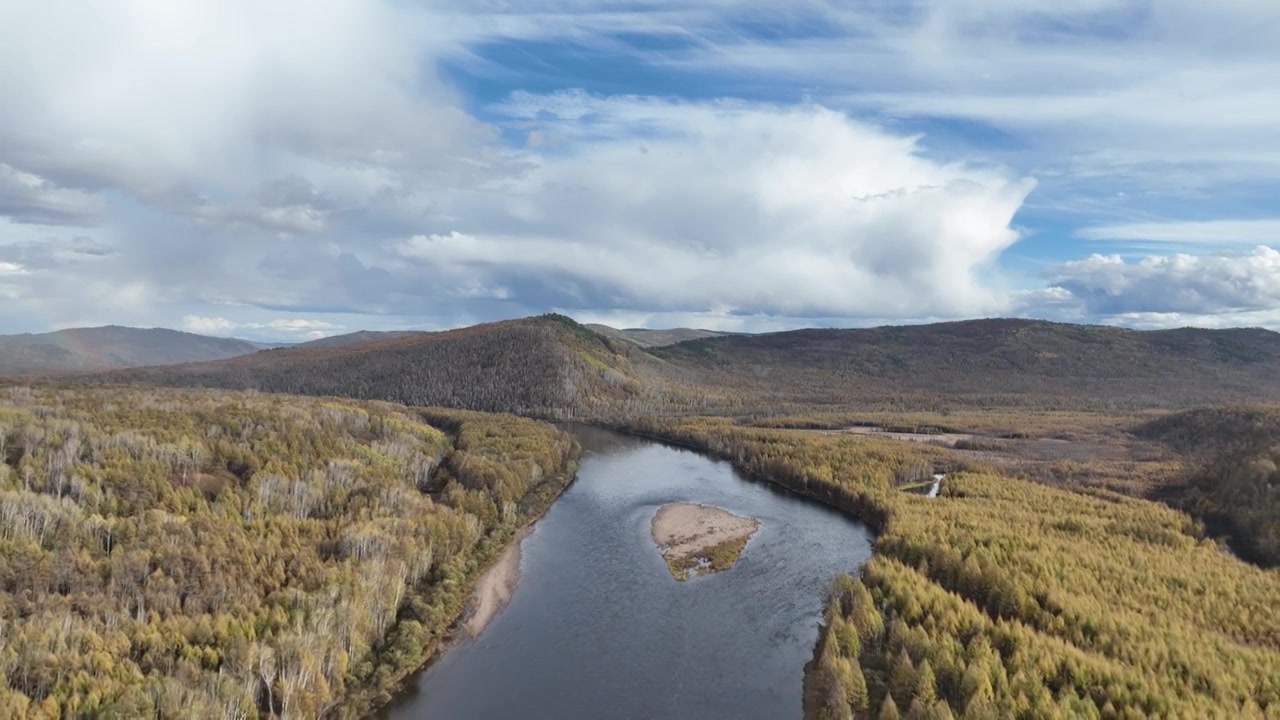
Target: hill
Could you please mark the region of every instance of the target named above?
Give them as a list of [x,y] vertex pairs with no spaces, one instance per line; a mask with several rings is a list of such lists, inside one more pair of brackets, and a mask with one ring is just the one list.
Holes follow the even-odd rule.
[[584,326],[601,335],[631,342],[643,348],[662,347],[686,341],[714,337],[719,337],[727,334],[714,331],[688,328],[654,329],[635,328],[619,329],[607,325],[597,324],[588,324]]
[[334,347],[301,346],[267,351],[223,361],[141,369],[87,376],[91,380],[144,384],[245,389],[297,394],[342,396],[366,399],[389,399],[409,405],[434,405],[486,411],[503,411],[541,417],[571,418],[585,413],[600,414],[628,405],[628,398],[643,393],[632,360],[653,362],[632,345],[598,335],[563,316],[549,315],[433,333],[413,333],[375,342]]
[[1019,320],[989,320],[874,329],[818,330],[705,338],[649,349],[598,333],[563,316],[548,315],[435,333],[419,333],[350,346],[284,348],[216,362],[98,374],[90,379],[131,383],[210,387],[343,396],[562,418],[633,416],[639,414],[773,414],[836,409],[998,407],[1093,408],[1190,407],[1194,405],[1280,398],[1280,335],[1262,330],[1182,330],[1153,332]]
[[260,349],[257,344],[233,338],[218,338],[160,328],[146,329],[116,326],[67,329],[49,333],[0,336],[0,375],[22,375],[99,370],[225,359],[255,352]]
[[650,351],[655,357],[696,372],[704,382],[779,401],[816,406],[837,406],[884,400],[918,406],[935,402],[956,405],[1115,405],[1149,407],[1182,407],[1233,400],[1280,397],[1280,334],[1260,329],[1141,331],[1030,320],[990,319],[925,325],[855,329],[820,329],[693,340]]

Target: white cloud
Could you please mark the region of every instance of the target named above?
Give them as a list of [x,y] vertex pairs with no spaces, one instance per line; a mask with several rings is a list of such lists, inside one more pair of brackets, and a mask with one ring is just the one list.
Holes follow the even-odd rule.
[[1137,329],[1152,330],[1188,327],[1219,329],[1238,327],[1262,327],[1272,329],[1280,329],[1280,309],[1269,309],[1234,312],[1230,311],[1205,314],[1195,313],[1161,312],[1129,312],[1106,318],[1105,323]]
[[249,323],[244,326],[259,329],[265,328],[289,332],[309,332],[323,330],[330,330],[340,327],[324,321],[305,319],[278,319],[265,323]]
[[464,231],[415,236],[397,246],[398,253],[425,266],[490,287],[538,281],[560,307],[599,308],[606,302],[630,310],[700,312],[722,305],[747,314],[908,316],[926,314],[952,316],[1001,310],[1004,299],[977,280],[976,273],[1019,238],[1008,224],[1034,183],[999,170],[933,162],[920,155],[914,138],[895,135],[818,106],[788,108],[733,102],[685,103],[642,98],[602,98],[571,92],[544,97],[520,94],[500,110],[580,140],[569,151],[540,158],[538,166],[509,190],[501,208],[476,209]]
[[[1199,245],[1278,244],[1277,220],[1160,223],[1169,209],[1146,206],[1169,194],[1210,205],[1246,186],[1229,208],[1177,206],[1184,217],[1259,217],[1280,172],[1280,60],[1273,49],[1280,9],[1275,3],[1008,0],[774,4],[679,0],[531,0],[521,3],[253,0],[85,3],[48,0],[0,21],[0,273],[7,277],[1,323],[192,323],[206,331],[296,338],[360,325],[448,325],[559,308],[645,322],[762,328],[969,316],[1018,310],[1121,319],[1139,313],[1247,312],[1230,303],[1269,302],[1264,257],[1169,257],[1135,261],[1096,256],[1058,269],[1046,289],[1008,290],[999,257],[1019,240],[1013,216],[1029,207],[1088,211],[1081,239]],[[442,63],[514,85],[529,67],[504,67],[484,49],[510,39],[608,54],[676,77],[670,87],[804,103],[517,92],[473,117],[465,108],[479,101],[443,79]],[[940,116],[974,123],[958,131],[931,123]],[[918,138],[900,123],[941,130]],[[967,142],[994,132],[1003,142]]]
[[223,317],[208,317],[192,315],[187,315],[182,318],[182,328],[193,333],[212,335],[226,334],[238,325]]
[[1064,291],[1090,316],[1137,324],[1161,317],[1204,316],[1215,314],[1239,317],[1258,312],[1271,312],[1280,306],[1280,252],[1268,246],[1259,246],[1248,254],[1188,255],[1147,256],[1133,262],[1117,255],[1093,255],[1086,259],[1064,263],[1049,273],[1049,281],[1058,292]]
[[1280,219],[1262,219],[1258,220],[1221,220],[1201,221],[1130,223],[1095,226],[1084,228],[1076,233],[1078,237],[1091,240],[1110,240],[1178,244],[1246,244],[1269,243],[1280,245]]
[[255,337],[270,339],[283,338],[296,339],[300,336],[311,339],[329,336],[342,329],[342,325],[320,320],[301,318],[279,318],[266,321],[236,321],[220,316],[185,315],[182,319],[182,327],[191,332],[212,335],[226,335],[236,332]]
[[[385,192],[411,194],[444,184],[460,188],[490,175],[492,132],[457,109],[458,99],[432,72],[432,60],[454,43],[433,27],[429,13],[397,4],[340,0],[320,5],[293,0],[266,5],[248,0],[208,3],[185,0],[159,4],[135,0],[89,6],[70,0],[50,0],[31,12],[8,13],[0,33],[0,91],[6,117],[0,135],[0,213],[88,215],[101,208],[101,198],[89,194],[105,188],[128,194],[145,205],[190,215],[206,223],[256,224],[270,231],[310,233],[325,229],[323,211],[304,198],[275,202],[251,191],[292,178],[341,203],[359,204]],[[25,187],[30,198],[4,202],[12,186]]]

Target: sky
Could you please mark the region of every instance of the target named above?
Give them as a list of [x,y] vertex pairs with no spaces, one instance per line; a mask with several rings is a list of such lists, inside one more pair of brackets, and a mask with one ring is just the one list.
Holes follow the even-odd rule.
[[1148,328],[1280,325],[1280,3],[1255,0],[896,0],[757,2],[718,0],[222,0],[0,1],[0,334],[106,324],[165,327],[259,340],[294,341],[363,329],[440,329],[552,311],[623,327],[695,327],[743,331],[913,323],[992,316],[1014,316]]

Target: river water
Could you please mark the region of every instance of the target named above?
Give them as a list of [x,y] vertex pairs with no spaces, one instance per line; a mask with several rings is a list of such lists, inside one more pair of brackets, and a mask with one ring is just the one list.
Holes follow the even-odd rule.
[[[739,475],[730,465],[689,452],[587,426],[570,427],[584,450],[577,479],[522,542],[521,578],[509,606],[475,639],[457,646],[432,665],[382,715],[399,720],[425,718],[449,720],[605,718],[779,719],[801,717],[802,667],[811,659],[826,586],[836,574],[856,571],[869,556],[872,536],[863,525],[823,506]],[[659,506],[674,501],[705,503],[760,520],[761,526],[733,569],[683,582],[674,582],[650,536],[650,523]]]

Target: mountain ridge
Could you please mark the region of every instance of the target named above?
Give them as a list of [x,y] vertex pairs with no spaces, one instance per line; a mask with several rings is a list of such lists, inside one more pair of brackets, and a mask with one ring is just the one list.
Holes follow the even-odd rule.
[[29,333],[0,336],[0,375],[18,376],[70,372],[101,371],[114,369],[222,359],[257,352],[261,347],[247,340],[214,337],[165,328],[138,328],[116,325],[92,327],[71,328],[44,333]]
[[707,337],[646,350],[626,340],[605,336],[562,315],[545,315],[432,333],[419,333],[330,348],[298,346],[216,361],[85,375],[85,380],[331,395],[524,414],[561,419],[618,417],[640,413],[683,414],[711,413],[752,414],[837,407],[1033,406],[1056,407],[1186,407],[1217,402],[1280,399],[1280,334],[1260,329],[1145,331],[1020,319],[994,319],[861,329],[808,329],[766,334]]

